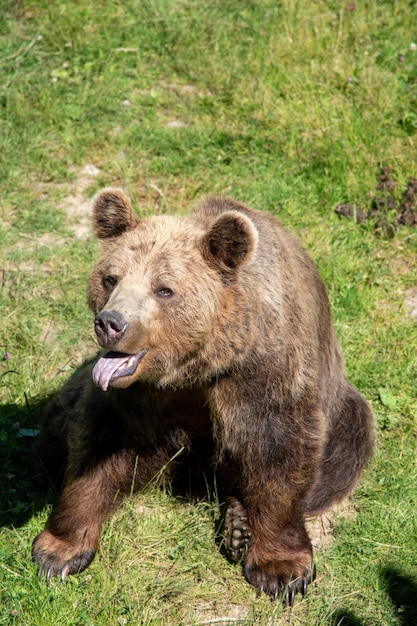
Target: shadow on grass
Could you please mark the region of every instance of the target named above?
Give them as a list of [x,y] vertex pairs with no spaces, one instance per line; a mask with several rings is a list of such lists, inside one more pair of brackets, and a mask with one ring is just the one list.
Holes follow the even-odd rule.
[[[404,575],[394,566],[387,566],[381,569],[380,576],[383,588],[389,597],[397,617],[401,626],[417,626],[417,579],[413,580],[409,577]],[[369,623],[359,618],[352,612],[348,610],[340,610],[332,615],[331,626],[364,626]]]
[[417,626],[417,579],[413,580],[409,577],[403,575],[395,566],[387,566],[381,570],[381,577],[383,586],[390,598],[399,618],[401,626]]
[[[32,401],[23,406],[12,404],[0,404],[0,527],[21,527],[37,512],[43,509],[48,504],[54,504],[59,497],[60,489],[55,489],[51,486],[43,488],[35,484],[34,477],[33,450],[45,406],[51,401],[52,395],[37,402]],[[169,489],[174,497],[189,502],[209,499],[211,501],[217,500],[217,490],[216,481],[212,467],[213,448],[207,445],[206,439],[194,441],[193,449],[187,458],[187,462],[179,465],[175,478]]]
[[357,617],[351,612],[347,610],[340,610],[333,614],[331,624],[331,626],[365,626],[365,622]]
[[37,491],[32,481],[32,453],[35,437],[30,434],[38,428],[42,410],[48,400],[47,398],[41,402],[33,403],[26,402],[26,406],[17,406],[13,404],[0,405],[0,526],[15,527],[22,525],[32,517],[33,513],[41,509],[51,498]]

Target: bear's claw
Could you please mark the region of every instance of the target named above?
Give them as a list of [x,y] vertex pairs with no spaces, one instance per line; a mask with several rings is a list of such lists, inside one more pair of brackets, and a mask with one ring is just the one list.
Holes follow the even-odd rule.
[[243,569],[244,575],[248,582],[257,589],[257,595],[259,596],[264,592],[274,601],[281,597],[285,607],[292,607],[294,604],[294,600],[297,593],[301,593],[303,597],[307,594],[308,585],[314,581],[316,574],[315,566],[312,564],[310,570],[305,576],[301,576],[284,583],[284,577],[267,573],[257,566],[251,566],[246,564]]
[[34,541],[32,549],[32,558],[37,563],[39,572],[39,578],[46,578],[48,583],[52,577],[59,576],[63,582],[68,575],[76,574],[82,571],[88,567],[94,558],[95,554],[95,550],[86,549],[81,551],[63,540],[59,539],[47,531],[43,531]]
[[95,553],[89,551],[77,554],[66,562],[62,562],[54,555],[46,555],[40,551],[40,553],[33,551],[33,560],[37,562],[39,571],[39,578],[45,578],[48,583],[52,577],[59,576],[63,582],[68,575],[76,574],[82,571],[88,567],[92,561]]

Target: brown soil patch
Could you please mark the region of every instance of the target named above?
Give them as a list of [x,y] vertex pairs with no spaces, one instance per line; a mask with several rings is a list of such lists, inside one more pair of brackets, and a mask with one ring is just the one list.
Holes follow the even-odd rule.
[[371,198],[370,207],[366,209],[349,203],[343,203],[336,206],[334,210],[339,216],[353,219],[358,223],[362,223],[373,219],[376,234],[389,238],[394,236],[396,229],[399,225],[413,226],[417,225],[417,179],[409,177],[407,187],[404,191],[399,202],[396,197],[395,193],[398,183],[392,179],[389,168],[381,168],[375,190],[376,194]]
[[224,626],[248,623],[248,608],[241,605],[224,605],[217,603],[207,603],[196,604],[193,609],[193,618],[196,623],[200,625],[209,624],[220,624]]
[[417,320],[417,287],[412,287],[414,288],[408,289],[405,293],[405,304],[408,315],[413,319]]
[[[44,198],[46,200],[51,193],[59,191],[64,197],[58,204],[58,208],[64,212],[67,218],[69,228],[74,234],[76,238],[87,240],[91,235],[90,221],[91,213],[91,199],[86,196],[86,192],[100,172],[100,171],[95,165],[88,163],[82,169],[75,171],[76,176],[74,182],[69,185],[65,183],[55,183],[41,182],[36,185],[36,190],[40,199]],[[66,242],[64,238],[58,238],[52,234],[45,234],[40,237],[32,238],[37,245],[53,246],[62,245]]]
[[87,240],[91,235],[91,200],[86,198],[85,192],[96,177],[100,174],[100,170],[93,164],[86,164],[78,173],[71,193],[61,202],[60,207],[67,215],[70,229],[78,239]]
[[324,550],[332,545],[334,541],[334,537],[333,530],[338,520],[344,518],[344,519],[353,520],[357,517],[357,513],[351,501],[347,499],[336,505],[324,513],[315,517],[307,518],[306,523],[306,527],[314,549]]

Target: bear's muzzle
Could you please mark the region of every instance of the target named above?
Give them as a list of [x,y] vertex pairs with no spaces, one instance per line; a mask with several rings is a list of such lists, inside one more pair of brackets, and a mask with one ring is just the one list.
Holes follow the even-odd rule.
[[108,311],[104,310],[97,315],[94,321],[95,332],[100,344],[104,347],[114,347],[117,343],[124,335],[128,327],[128,323],[124,319],[123,315],[115,311]]

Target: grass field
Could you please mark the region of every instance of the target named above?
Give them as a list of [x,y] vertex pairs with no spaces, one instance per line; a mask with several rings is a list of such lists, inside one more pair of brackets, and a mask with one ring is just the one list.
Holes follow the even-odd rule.
[[[386,200],[391,194],[398,208],[410,177],[417,178],[417,3],[412,0],[358,2],[291,0],[101,0],[100,4],[84,0],[0,0],[0,478],[0,624],[40,626],[77,625],[290,624],[296,626],[407,626],[417,624],[417,356],[417,227],[395,224],[396,211]],[[96,348],[91,317],[85,302],[86,280],[98,249],[89,232],[88,199],[104,185],[121,185],[133,197],[138,213],[187,211],[197,196],[211,192],[230,195],[254,207],[270,211],[299,236],[318,265],[327,286],[350,378],[371,402],[379,424],[376,459],[353,496],[348,513],[335,516],[331,541],[315,553],[319,577],[306,598],[289,611],[256,594],[214,546],[214,527],[219,505],[214,497],[194,504],[153,488],[128,501],[106,525],[98,555],[89,570],[66,581],[40,582],[30,556],[32,538],[42,529],[51,506],[34,493],[30,479],[31,430],[38,425],[42,404]],[[341,203],[352,205],[352,212],[378,207],[364,223],[336,215],[334,208]],[[397,185],[392,192],[376,189],[381,166],[389,169]]]

